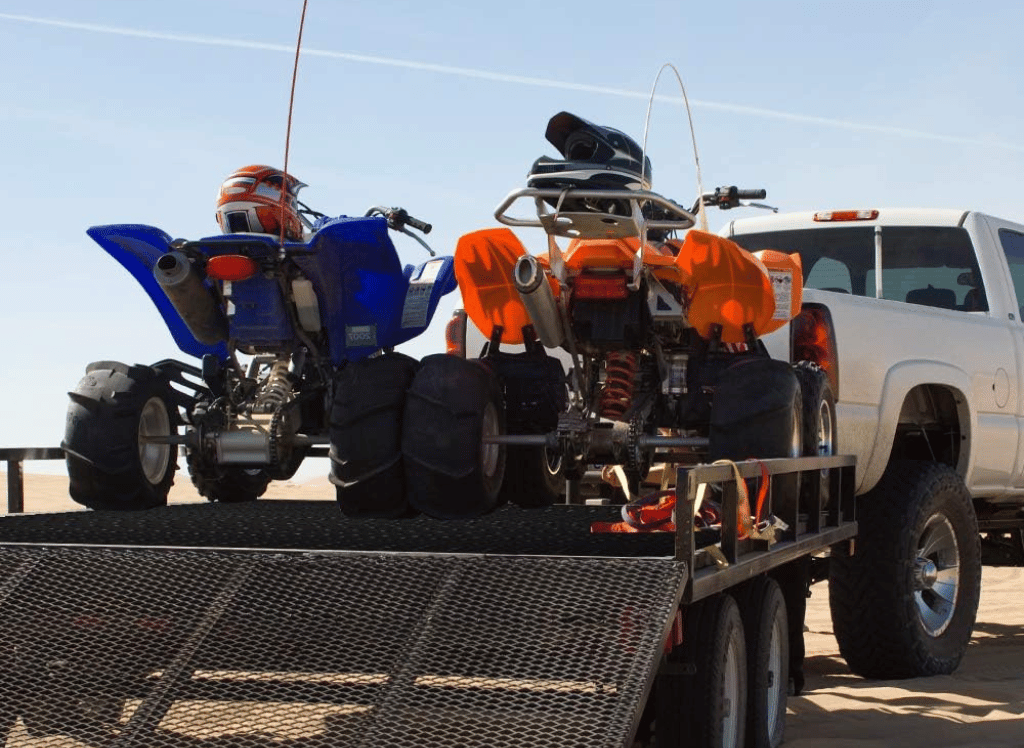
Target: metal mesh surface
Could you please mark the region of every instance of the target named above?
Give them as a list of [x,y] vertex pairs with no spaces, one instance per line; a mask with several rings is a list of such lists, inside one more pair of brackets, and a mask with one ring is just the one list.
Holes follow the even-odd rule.
[[185,748],[364,746],[376,748],[592,747],[628,745],[685,578],[685,565],[670,559],[616,558],[557,558],[386,553],[314,553],[0,546],[0,735],[8,746],[149,746]]

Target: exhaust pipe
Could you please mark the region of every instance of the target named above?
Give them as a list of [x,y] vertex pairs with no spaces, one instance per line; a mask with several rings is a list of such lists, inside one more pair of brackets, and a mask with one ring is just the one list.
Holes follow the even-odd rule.
[[156,279],[191,333],[201,344],[214,345],[228,339],[228,324],[225,314],[210,289],[206,287],[186,256],[182,252],[173,251],[163,255],[158,259],[153,271]]
[[554,348],[561,346],[565,339],[565,335],[559,310],[544,270],[535,257],[527,253],[519,257],[513,268],[513,281],[530,318],[540,341],[545,347]]

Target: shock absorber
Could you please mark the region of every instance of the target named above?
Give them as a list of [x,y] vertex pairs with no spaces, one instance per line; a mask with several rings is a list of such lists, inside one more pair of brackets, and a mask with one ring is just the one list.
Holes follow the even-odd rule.
[[278,358],[272,365],[254,408],[254,412],[265,413],[272,413],[285,403],[292,390],[292,385],[288,376],[289,370],[289,362],[287,356]]
[[636,354],[626,351],[614,351],[607,354],[605,362],[605,382],[599,397],[600,415],[605,418],[616,420],[620,420],[622,416],[629,408],[632,403],[635,390],[635,380],[639,365],[639,359]]

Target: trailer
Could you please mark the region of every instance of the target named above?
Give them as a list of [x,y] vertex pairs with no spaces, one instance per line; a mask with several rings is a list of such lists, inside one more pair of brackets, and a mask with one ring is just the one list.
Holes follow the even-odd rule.
[[[9,748],[137,745],[194,748],[201,746],[349,746],[445,748],[744,745],[777,745],[782,741],[789,665],[800,668],[803,602],[820,557],[856,536],[853,457],[826,456],[679,468],[676,478],[676,532],[593,533],[592,526],[620,520],[621,507],[564,503],[535,510],[509,506],[479,519],[447,522],[423,517],[395,520],[347,518],[333,502],[261,501],[243,504],[183,504],[136,512],[89,511],[0,517],[0,744]],[[738,482],[766,482],[773,532],[743,537]],[[721,506],[721,525],[695,529],[691,520],[702,486],[713,486]],[[817,512],[795,495],[810,488]]]

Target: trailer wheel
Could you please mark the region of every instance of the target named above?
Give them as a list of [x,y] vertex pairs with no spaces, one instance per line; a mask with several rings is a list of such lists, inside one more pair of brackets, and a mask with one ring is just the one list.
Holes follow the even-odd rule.
[[760,576],[752,579],[742,587],[737,599],[744,624],[748,667],[748,689],[746,734],[748,748],[777,748],[783,741],[784,736],[789,680],[789,635],[786,603],[779,584],[770,577]]
[[187,454],[186,460],[192,481],[198,493],[209,501],[216,503],[246,503],[255,501],[266,492],[271,479],[266,470],[261,468],[226,467],[206,464],[199,459],[195,452]]
[[747,664],[743,623],[737,603],[727,594],[718,594],[686,607],[683,642],[669,656],[669,670],[659,675],[656,686],[655,744],[658,748],[690,746],[722,748],[744,746],[747,702]]
[[[800,385],[802,401],[802,456],[829,456],[837,453],[836,417],[835,400],[830,381],[825,371],[816,364],[808,361],[801,361],[793,366]],[[818,511],[818,497],[821,496],[821,509],[826,509],[830,500],[828,480],[829,470],[800,475],[800,511],[809,514]]]
[[412,383],[418,364],[414,358],[396,353],[387,353],[379,357],[353,362],[344,367],[337,375],[330,421],[330,481],[335,484],[338,506],[348,516],[395,517],[408,513],[401,448],[403,418],[407,391]]
[[176,434],[181,421],[169,381],[149,366],[128,366],[113,361],[90,365],[70,397],[63,447],[66,454],[70,495],[78,503],[96,510],[140,510],[164,505],[177,467],[175,445],[149,442],[148,437],[166,437]]
[[858,536],[852,557],[847,544],[836,545],[831,554],[829,588],[832,623],[840,651],[853,672],[868,678],[905,678],[954,672],[968,646],[978,607],[981,579],[980,539],[971,498],[961,478],[947,465],[920,461],[892,461],[876,487],[858,500]]
[[506,453],[505,475],[501,490],[502,498],[521,507],[534,508],[548,506],[564,500],[566,490],[562,456],[542,446],[508,446]]
[[468,518],[488,513],[497,507],[505,468],[505,445],[484,442],[486,438],[504,434],[504,414],[499,383],[491,368],[479,360],[467,360],[443,353],[425,357],[408,393],[402,436],[402,443],[408,500],[412,507],[430,516],[443,519]]

